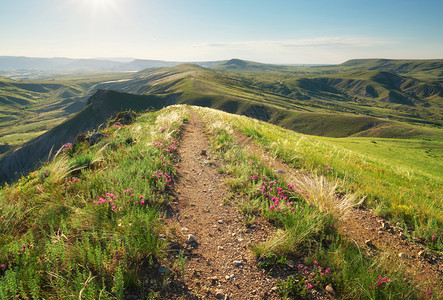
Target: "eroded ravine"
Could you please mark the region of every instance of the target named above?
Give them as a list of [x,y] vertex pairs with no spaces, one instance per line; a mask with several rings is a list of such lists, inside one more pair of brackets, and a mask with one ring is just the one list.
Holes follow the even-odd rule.
[[[172,215],[165,220],[170,232],[174,233],[183,248],[186,259],[184,271],[184,288],[173,295],[169,293],[168,297],[203,299],[248,299],[252,298],[261,299],[271,299],[278,298],[276,290],[276,279],[256,267],[257,263],[256,259],[248,249],[249,244],[265,241],[272,229],[265,221],[258,221],[251,227],[247,227],[243,222],[242,215],[237,209],[226,202],[229,194],[229,189],[224,183],[225,179],[218,171],[218,161],[210,154],[207,137],[202,133],[202,125],[196,114],[191,113],[192,117],[189,123],[185,125],[179,149],[179,162],[178,179],[174,189],[177,201],[172,204]],[[189,235],[193,235],[198,243],[188,242]]]

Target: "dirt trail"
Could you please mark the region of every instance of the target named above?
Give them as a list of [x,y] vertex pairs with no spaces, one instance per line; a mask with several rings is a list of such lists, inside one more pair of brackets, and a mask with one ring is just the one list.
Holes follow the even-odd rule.
[[[172,204],[172,216],[165,220],[171,232],[176,234],[178,242],[184,248],[187,259],[185,270],[184,283],[181,288],[168,293],[168,298],[209,299],[277,299],[276,284],[277,280],[256,267],[257,261],[247,246],[251,243],[265,241],[272,229],[266,222],[258,220],[252,227],[248,228],[243,222],[243,217],[235,207],[223,203],[229,197],[229,189],[224,183],[225,179],[218,171],[218,162],[210,153],[206,136],[202,132],[202,125],[197,116],[192,113],[191,122],[184,127],[182,140],[178,151],[180,160],[178,175],[178,181],[174,187],[177,201]],[[191,233],[198,243],[187,242]]]
[[[423,245],[413,243],[405,239],[400,236],[401,231],[388,223],[387,221],[380,217],[375,216],[368,208],[355,208],[345,219],[339,222],[338,231],[352,240],[360,247],[366,250],[369,255],[387,255],[390,259],[398,262],[405,267],[406,274],[410,277],[419,288],[425,292],[429,290],[436,292],[443,291],[443,260],[441,256],[431,255],[427,254]],[[283,179],[289,183],[296,177],[299,172],[278,159],[271,157],[265,153],[263,149],[255,144],[251,139],[240,133],[236,133],[236,139],[240,146],[247,149],[249,153],[261,158],[263,162],[277,171]],[[398,257],[403,253],[403,257]]]

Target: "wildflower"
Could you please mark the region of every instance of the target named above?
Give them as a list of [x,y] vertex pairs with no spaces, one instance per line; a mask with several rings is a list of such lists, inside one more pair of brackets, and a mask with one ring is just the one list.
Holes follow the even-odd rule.
[[383,283],[379,281],[377,281],[377,285],[380,287],[381,287]]
[[308,198],[309,200],[310,197],[307,193],[306,198]]
[[140,195],[140,198],[141,200],[144,199],[144,196]]
[[308,281],[307,286],[310,290],[311,289],[313,288],[312,283],[311,285]]
[[373,288],[373,286],[369,286],[369,290],[372,290]]
[[0,268],[1,266],[1,269],[5,269],[6,265],[5,267],[5,264],[1,264]]
[[431,239],[432,237],[432,241],[435,241],[436,240],[436,236],[432,235]]
[[314,263],[316,265],[319,263],[315,260]]
[[298,266],[298,269],[302,269],[303,267],[300,263]]
[[141,206],[142,205],[146,202],[142,200],[143,201],[140,201]]
[[291,211],[295,211],[295,208],[293,207],[292,206]]

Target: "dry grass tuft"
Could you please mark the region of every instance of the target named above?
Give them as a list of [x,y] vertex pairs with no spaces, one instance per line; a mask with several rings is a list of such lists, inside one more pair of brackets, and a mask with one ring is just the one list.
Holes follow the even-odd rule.
[[351,208],[361,205],[365,198],[360,198],[355,194],[347,193],[343,195],[339,195],[337,189],[339,182],[331,183],[328,179],[321,175],[311,174],[310,175],[304,174],[300,174],[296,177],[292,177],[291,180],[295,190],[301,194],[306,201],[310,204],[316,205],[320,211],[324,211],[340,219],[346,217]]

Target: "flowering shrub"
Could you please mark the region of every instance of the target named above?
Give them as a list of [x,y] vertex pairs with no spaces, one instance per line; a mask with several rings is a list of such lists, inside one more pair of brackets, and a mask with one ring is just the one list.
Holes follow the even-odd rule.
[[71,143],[67,143],[62,146],[62,150],[60,151],[65,152],[71,150],[72,150],[73,146],[73,144]]
[[177,140],[173,137],[168,137],[170,138],[166,138],[166,139],[153,142],[153,146],[161,149],[161,151],[168,152],[176,152],[177,150],[178,144]]
[[93,201],[92,204],[100,206],[105,206],[114,212],[118,212],[123,210],[126,208],[136,206],[141,206],[145,205],[145,197],[141,195],[135,196],[132,188],[123,191],[122,197],[115,195],[112,193],[106,193],[105,197],[100,197],[97,201]]

